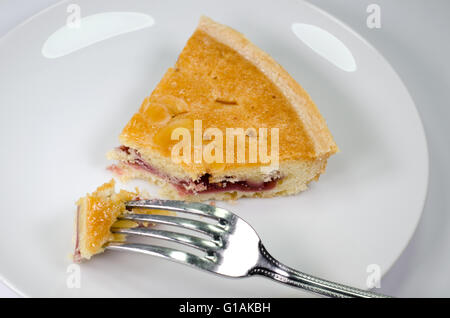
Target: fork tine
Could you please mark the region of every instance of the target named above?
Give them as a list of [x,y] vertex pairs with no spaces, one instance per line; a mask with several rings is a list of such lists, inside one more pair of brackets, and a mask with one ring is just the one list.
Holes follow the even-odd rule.
[[222,247],[222,241],[217,241],[207,240],[193,236],[175,232],[168,231],[158,230],[147,228],[138,227],[136,228],[112,228],[111,231],[113,233],[122,234],[143,236],[155,238],[162,239],[169,241],[176,242],[188,246],[199,249],[206,252],[211,251],[216,251]]
[[180,263],[202,268],[203,269],[211,271],[214,266],[213,260],[206,257],[201,257],[182,251],[170,248],[145,244],[131,243],[110,242],[105,245],[105,249],[110,250],[124,251],[137,252],[149,255],[155,256],[174,261]]
[[142,208],[153,209],[166,210],[176,212],[181,212],[188,213],[219,219],[225,220],[229,221],[233,214],[227,210],[207,204],[194,202],[188,202],[172,200],[166,200],[154,199],[152,200],[144,200],[130,201],[126,202],[127,208]]
[[193,230],[214,237],[224,234],[228,229],[228,225],[216,225],[191,219],[171,216],[161,215],[142,214],[132,213],[128,213],[123,215],[118,218],[120,220],[126,220],[135,221],[156,223],[174,226],[178,226],[187,229]]

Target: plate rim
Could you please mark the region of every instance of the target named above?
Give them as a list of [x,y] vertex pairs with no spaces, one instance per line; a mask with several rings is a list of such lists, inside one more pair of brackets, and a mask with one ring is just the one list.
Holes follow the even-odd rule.
[[345,22],[341,20],[325,10],[306,0],[297,0],[318,11],[322,14],[336,23],[339,24],[355,36],[378,55],[382,60],[393,72],[400,84],[404,87],[405,91],[413,106],[415,113],[420,125],[420,130],[424,141],[425,151],[425,165],[426,183],[422,197],[419,217],[418,217],[408,240],[405,240],[405,243],[400,252],[389,267],[381,270],[381,279],[388,273],[397,262],[411,241],[416,232],[423,215],[423,212],[428,195],[430,180],[430,156],[427,136],[424,124],[414,100],[412,97],[408,88],[401,77],[393,66],[379,50],[357,31]]

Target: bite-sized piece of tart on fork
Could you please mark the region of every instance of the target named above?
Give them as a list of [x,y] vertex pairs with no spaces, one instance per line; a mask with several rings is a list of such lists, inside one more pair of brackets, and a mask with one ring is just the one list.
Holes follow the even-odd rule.
[[[112,227],[126,227],[128,228],[138,226],[135,222],[125,220],[121,221],[116,220],[123,214],[132,212],[127,210],[125,204],[127,201],[149,199],[149,195],[137,189],[133,192],[122,190],[115,192],[115,182],[112,178],[112,180],[100,186],[92,193],[80,198],[77,202],[77,209],[75,218],[74,245],[73,261],[78,262],[89,259],[94,255],[104,251],[104,246],[107,242],[114,241],[124,241],[125,237],[121,234],[114,234],[110,231]],[[170,215],[174,213],[166,211],[147,209],[134,209],[133,212],[143,214],[161,214]]]

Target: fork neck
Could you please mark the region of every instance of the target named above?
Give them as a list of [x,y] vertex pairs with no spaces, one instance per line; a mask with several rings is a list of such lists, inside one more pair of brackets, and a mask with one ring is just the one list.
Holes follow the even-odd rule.
[[259,242],[260,257],[257,265],[248,273],[251,275],[261,275],[282,283],[322,295],[330,297],[341,298],[353,297],[362,298],[386,298],[386,296],[347,286],[318,278],[293,269],[281,263],[269,254],[261,242]]

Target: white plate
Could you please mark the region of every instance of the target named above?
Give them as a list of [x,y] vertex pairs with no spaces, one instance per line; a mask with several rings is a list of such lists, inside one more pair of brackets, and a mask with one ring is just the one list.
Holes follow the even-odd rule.
[[[68,288],[66,283],[73,225],[74,201],[111,178],[104,153],[118,144],[117,137],[124,125],[177,57],[201,15],[205,14],[240,31],[280,62],[311,95],[328,123],[342,152],[330,159],[326,174],[306,192],[296,196],[271,199],[243,200],[231,205],[218,203],[237,213],[253,225],[272,254],[290,266],[325,278],[364,288],[372,264],[377,264],[383,274],[393,264],[407,244],[419,220],[426,193],[428,173],[428,154],[422,126],[413,102],[398,76],[378,52],[353,31],[329,15],[306,3],[295,1],[136,1],[79,1],[82,17],[108,11],[132,11],[151,15],[155,22],[153,26],[106,40],[60,58],[48,59],[41,54],[42,46],[51,34],[64,25],[67,18],[67,2],[55,6],[39,14],[10,33],[0,41],[0,135],[3,152],[0,161],[2,179],[1,188],[0,274],[7,283],[22,294],[32,296],[297,296],[306,294],[262,278],[227,279],[152,257],[109,252],[81,265],[81,288]],[[338,68],[297,38],[291,28],[293,23],[311,24],[329,32],[346,46],[354,58],[357,70]],[[126,184],[129,189],[138,183]]]

